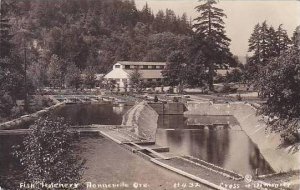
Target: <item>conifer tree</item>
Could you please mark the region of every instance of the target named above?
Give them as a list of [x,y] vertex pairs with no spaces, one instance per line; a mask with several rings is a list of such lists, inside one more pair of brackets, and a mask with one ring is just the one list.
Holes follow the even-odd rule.
[[278,43],[277,55],[279,56],[280,55],[282,51],[286,51],[291,43],[291,41],[288,36],[286,30],[282,28],[282,24],[280,24],[276,32],[277,39]]
[[252,33],[248,41],[249,45],[248,52],[252,52],[253,54],[254,55],[250,58],[257,60],[255,61],[260,61],[261,42],[260,37],[261,39],[260,34],[261,27],[259,23],[257,24],[256,24]]
[[298,26],[293,33],[292,42],[293,40],[293,46],[296,48],[300,49],[300,26]]
[[267,33],[268,37],[267,42],[268,42],[267,55],[267,57],[275,57],[279,55],[280,54],[279,41],[280,39],[278,35],[277,37],[278,32],[276,31],[275,30],[271,25],[269,29],[268,27],[268,35]]
[[226,36],[223,18],[226,17],[222,9],[216,7],[217,1],[215,0],[207,0],[202,4],[195,7],[195,8],[201,15],[195,19],[196,23],[192,26],[195,30],[196,35],[201,36],[204,40],[207,45],[204,51],[207,64],[206,67],[208,68],[209,78],[208,82],[210,90],[214,90],[213,85],[213,79],[215,67],[218,65],[223,65],[232,61],[232,55],[229,49],[229,45],[231,40]]
[[260,57],[263,64],[266,64],[267,58],[268,60],[270,50],[269,49],[269,44],[270,40],[269,37],[269,29],[266,21],[264,21],[261,26],[260,33],[260,39],[261,43],[260,48],[261,46],[260,51],[261,57]]

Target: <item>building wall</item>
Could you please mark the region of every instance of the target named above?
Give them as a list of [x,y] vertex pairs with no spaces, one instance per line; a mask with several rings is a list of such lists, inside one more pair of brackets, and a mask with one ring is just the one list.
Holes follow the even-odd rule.
[[[142,72],[153,71],[162,73],[161,72],[164,67],[164,65],[159,65],[161,64],[155,65],[148,65],[146,64],[138,65],[125,65],[118,63],[117,63],[113,66],[113,70],[107,74],[104,78],[108,80],[115,80],[117,84],[118,84],[120,88],[124,88],[126,83],[129,84],[130,84],[129,76],[128,71],[132,71],[133,69],[138,67]],[[153,78],[149,78],[149,75],[151,75],[151,73],[148,73],[148,77],[144,78],[143,78],[144,82],[153,82],[162,81],[162,75],[160,76],[156,73]],[[143,77],[143,73],[142,73],[142,77]]]

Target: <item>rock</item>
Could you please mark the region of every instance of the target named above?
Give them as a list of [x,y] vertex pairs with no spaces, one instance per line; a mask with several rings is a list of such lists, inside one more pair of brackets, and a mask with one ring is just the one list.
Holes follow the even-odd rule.
[[132,126],[136,134],[143,138],[144,138],[150,141],[155,141],[156,130],[157,128],[158,115],[155,110],[144,101],[139,103],[134,106],[129,110],[127,112],[123,117],[122,125],[128,126]]

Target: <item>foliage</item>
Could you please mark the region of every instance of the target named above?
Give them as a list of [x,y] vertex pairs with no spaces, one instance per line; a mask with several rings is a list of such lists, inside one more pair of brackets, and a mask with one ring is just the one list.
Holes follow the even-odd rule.
[[8,58],[0,58],[0,117],[4,118],[12,116],[13,112],[12,113],[12,109],[16,104],[16,100],[22,98],[24,90],[23,86],[24,82],[23,81],[23,77],[24,77],[21,69],[16,61],[12,59]]
[[293,33],[292,40],[294,47],[300,49],[300,26],[298,26]]
[[232,72],[227,73],[226,78],[226,82],[241,82],[243,78],[243,74],[241,70],[237,68],[236,68],[231,71]]
[[75,152],[75,143],[77,136],[74,132],[70,131],[70,126],[65,122],[63,118],[56,118],[47,116],[39,119],[29,128],[33,131],[23,140],[23,145],[18,148],[16,148],[15,155],[19,160],[24,169],[24,178],[26,182],[35,183],[33,182],[42,183],[40,182],[49,183],[78,183],[80,181],[84,167],[84,162]]
[[265,64],[268,60],[270,58],[275,57],[280,55],[280,53],[286,51],[291,43],[291,41],[289,38],[285,29],[283,29],[282,24],[280,24],[276,32],[272,26],[269,27],[266,21],[264,21],[261,26],[259,23],[255,25],[253,32],[249,40],[249,49],[248,51],[253,53],[252,59],[259,64]]
[[137,92],[141,91],[142,85],[142,75],[139,70],[138,68],[135,68],[129,75],[130,84],[132,89],[136,90]]
[[[183,85],[187,84],[187,80],[186,63],[186,59],[181,51],[175,51],[171,53],[167,60],[167,63],[166,68],[162,71],[163,77],[164,75],[165,80],[168,84],[172,86],[176,86],[176,85],[181,89]],[[178,90],[181,91],[183,90]]]
[[10,41],[13,36],[10,31],[11,27],[11,24],[9,23],[9,19],[8,15],[10,10],[11,12],[11,7],[9,3],[9,2],[4,1],[2,2],[1,0],[0,19],[0,29],[1,27],[0,34],[0,58],[4,58],[5,57],[10,56],[11,52],[13,48],[13,44]]
[[257,74],[261,67],[266,65],[268,62],[268,60],[278,56],[289,48],[291,41],[289,38],[285,29],[283,29],[282,24],[278,26],[277,32],[271,25],[270,28],[265,20],[261,25],[259,23],[255,25],[253,32],[249,39],[249,47],[248,52],[250,52],[254,55],[248,58],[247,63],[245,67],[247,74],[247,80],[253,80],[257,78]]
[[63,65],[63,61],[56,55],[52,55],[48,69],[47,73],[49,81],[52,87],[56,88],[58,87],[62,87],[63,73],[62,69]]
[[163,33],[154,34],[150,35],[147,42],[147,48],[148,50],[146,55],[143,60],[145,61],[164,62],[167,60],[168,56],[174,51],[181,51],[185,50],[190,39],[190,38],[186,36],[176,35],[170,32],[161,32]]
[[[15,1],[14,11],[10,11],[10,16],[14,18],[11,22],[15,32],[19,31],[24,28],[33,34],[28,37],[27,42],[31,43],[30,48],[36,55],[36,59],[40,59],[43,53],[48,52],[49,56],[45,61],[48,66],[50,63],[50,57],[54,54],[64,61],[64,64],[73,63],[82,71],[89,66],[93,66],[96,72],[101,73],[107,72],[116,61],[123,60],[141,61],[146,57],[153,57],[147,53],[158,51],[150,45],[146,45],[152,43],[150,37],[155,34],[169,32],[180,38],[191,33],[191,28],[189,23],[185,14],[180,17],[171,10],[161,11],[159,15],[154,16],[150,7],[146,4],[142,10],[137,10],[134,1],[128,0],[103,0],[99,1],[91,0],[75,0],[70,2],[58,0],[44,0],[42,1],[30,0]],[[158,56],[160,61],[166,61],[168,53],[162,56]]]
[[94,67],[92,66],[90,66],[86,68],[84,72],[84,83],[87,87],[91,88],[95,87],[96,81],[96,72]]
[[27,75],[33,86],[37,89],[42,89],[47,83],[47,74],[46,67],[43,63],[42,60],[40,60],[36,62],[32,62],[29,67],[27,71]]
[[300,124],[299,125],[300,120],[299,116],[300,108],[300,54],[299,50],[294,49],[283,53],[278,57],[271,59],[269,63],[260,71],[259,79],[257,82],[261,96],[266,98],[266,103],[261,106],[260,113],[269,116],[270,120],[269,119],[270,129],[273,131],[281,133],[283,138],[289,143],[293,143],[300,140],[299,134]]
[[111,92],[115,89],[117,84],[116,80],[109,80],[107,86],[107,87]]
[[277,49],[277,55],[280,55],[281,52],[285,51],[290,47],[288,46],[292,43],[291,38],[290,40],[287,34],[287,31],[286,30],[282,28],[282,24],[280,24],[276,32],[277,41],[278,41],[276,49]]
[[202,47],[202,51],[201,53],[205,60],[205,66],[208,71],[208,82],[210,90],[214,90],[213,83],[213,79],[215,67],[218,65],[226,65],[226,64],[230,65],[234,60],[231,53],[229,49],[229,44],[231,40],[225,35],[224,24],[223,18],[226,17],[222,9],[216,7],[217,1],[215,0],[206,0],[203,4],[196,6],[196,10],[199,12],[200,16],[195,19],[196,23],[192,26],[195,30],[196,35],[198,35],[197,41],[194,41],[194,43],[205,43]]
[[78,89],[80,86],[82,81],[81,76],[81,72],[79,68],[73,63],[71,63],[67,68],[65,79],[65,80],[67,87],[72,87],[76,89]]

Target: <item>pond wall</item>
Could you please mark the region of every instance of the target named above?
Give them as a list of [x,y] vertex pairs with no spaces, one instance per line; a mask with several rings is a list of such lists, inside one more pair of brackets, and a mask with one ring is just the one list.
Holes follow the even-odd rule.
[[185,104],[188,110],[183,114],[190,115],[233,115],[239,122],[241,127],[255,144],[257,145],[261,153],[264,157],[276,172],[294,170],[300,169],[300,152],[294,153],[295,154],[289,153],[288,148],[278,148],[281,142],[280,135],[277,133],[267,133],[266,124],[263,117],[256,115],[256,108],[247,103],[239,102],[223,104],[214,104],[211,102],[206,101],[202,102],[189,102]]
[[179,102],[169,102],[165,103],[157,102],[158,103],[153,102],[149,102],[148,105],[149,105],[160,115],[174,115],[183,114],[185,110],[185,105],[183,103]]
[[0,124],[0,130],[15,129],[22,127],[24,124],[29,123],[33,121],[39,117],[58,107],[65,105],[65,103],[64,102],[60,102],[56,104],[38,111],[34,113],[26,115],[24,115],[19,118],[9,121],[5,122]]
[[158,114],[152,107],[147,104],[148,103],[144,101],[137,104],[130,109],[124,114],[123,118],[122,125],[128,126],[132,126],[134,128],[130,129],[135,132],[138,135],[150,141],[155,141],[156,130],[157,128]]

